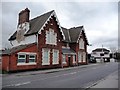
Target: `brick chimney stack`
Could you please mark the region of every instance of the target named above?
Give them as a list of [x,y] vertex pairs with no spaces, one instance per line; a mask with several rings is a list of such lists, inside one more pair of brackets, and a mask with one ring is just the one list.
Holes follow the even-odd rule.
[[29,22],[29,15],[30,11],[27,7],[26,9],[21,11],[19,14],[19,18],[18,25],[24,23],[25,22]]

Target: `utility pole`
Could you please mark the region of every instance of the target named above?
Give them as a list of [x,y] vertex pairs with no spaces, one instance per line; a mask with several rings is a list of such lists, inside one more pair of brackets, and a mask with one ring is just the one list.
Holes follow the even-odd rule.
[[103,61],[103,44],[102,46],[102,50],[101,59],[101,64]]

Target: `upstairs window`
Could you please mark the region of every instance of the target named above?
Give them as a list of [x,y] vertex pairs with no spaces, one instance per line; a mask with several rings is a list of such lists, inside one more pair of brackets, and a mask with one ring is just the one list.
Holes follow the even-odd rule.
[[55,33],[53,29],[49,28],[49,31],[46,31],[46,44],[57,45],[57,33]]
[[109,54],[109,52],[104,52],[104,54]]
[[79,49],[84,49],[84,40],[81,38],[79,41]]
[[95,52],[93,52],[93,54],[98,54]]

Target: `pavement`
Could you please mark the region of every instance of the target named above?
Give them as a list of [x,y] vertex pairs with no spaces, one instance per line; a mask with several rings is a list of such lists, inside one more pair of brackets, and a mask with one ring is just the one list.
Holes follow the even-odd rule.
[[99,63],[92,63],[94,64],[83,65],[71,67],[60,68],[52,69],[39,70],[35,71],[28,71],[15,73],[7,74],[1,74],[0,77],[3,76],[1,77],[12,75],[20,76],[33,75],[40,74],[49,73],[62,71],[65,70],[63,71],[68,70],[69,70],[77,68],[83,68],[90,67],[91,66],[101,64]]
[[92,89],[93,88],[118,88],[119,90],[118,83],[118,71],[117,71],[113,73],[101,80],[86,88]]

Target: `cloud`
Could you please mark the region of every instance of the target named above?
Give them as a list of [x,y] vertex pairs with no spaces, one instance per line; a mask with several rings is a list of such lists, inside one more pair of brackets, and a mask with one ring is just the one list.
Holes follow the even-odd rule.
[[[22,2],[16,3],[18,2],[10,2],[12,3],[6,2],[2,3],[2,26],[6,26],[2,28],[2,34],[4,35],[1,37],[6,39],[2,41],[4,47],[6,42],[7,44],[7,40],[11,34],[13,34],[16,29],[18,20],[18,13],[23,9],[27,7],[29,8],[31,12],[30,14],[30,18],[33,18],[49,11],[54,10],[55,10],[56,13],[61,25],[64,27],[69,28],[73,27],[78,26],[84,25],[85,30],[89,43],[95,45],[93,46],[99,47],[103,44],[108,47],[113,45],[116,46],[117,46],[118,36],[118,11],[117,2],[77,2],[79,1],[71,2],[61,2],[63,1],[59,2]],[[92,51],[92,47],[88,47],[90,52],[91,49]]]

